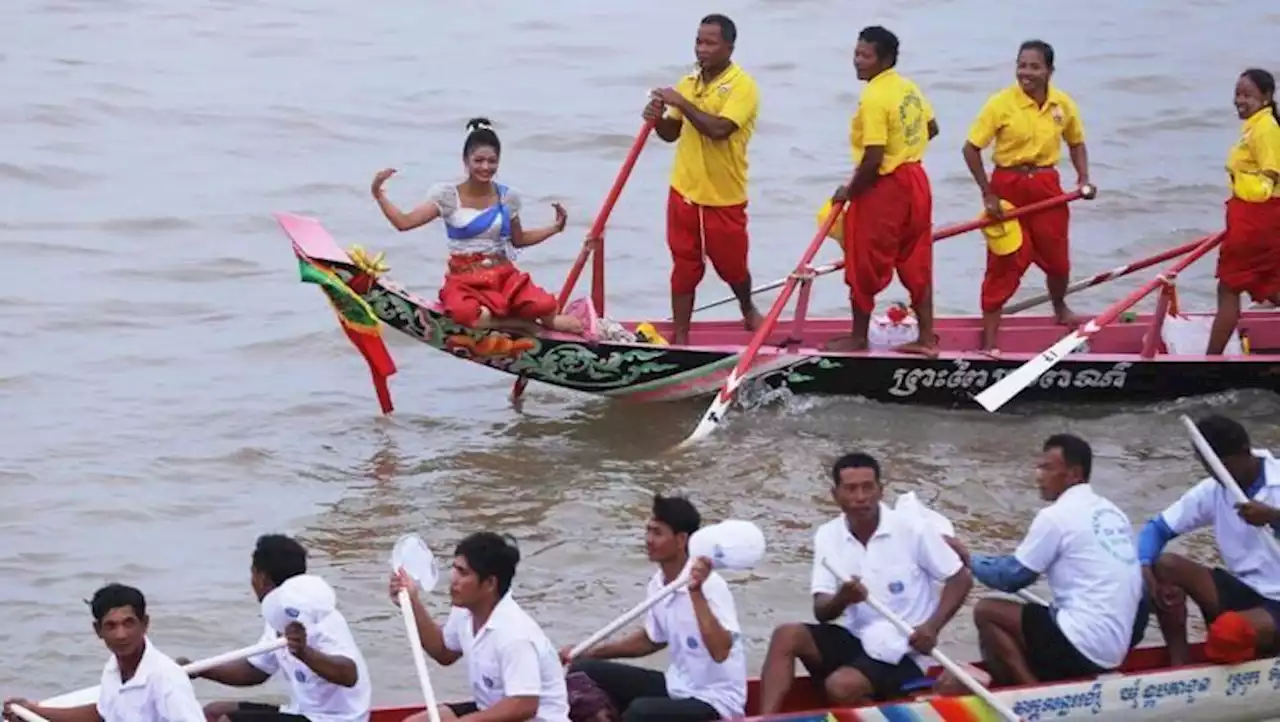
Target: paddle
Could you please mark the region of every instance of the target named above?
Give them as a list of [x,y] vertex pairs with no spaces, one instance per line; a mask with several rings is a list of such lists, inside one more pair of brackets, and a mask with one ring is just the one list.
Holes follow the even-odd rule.
[[[1214,476],[1230,495],[1240,504],[1247,503],[1249,499],[1229,472],[1192,420],[1186,415],[1181,415],[1180,419],[1190,436],[1195,447],[1210,469]],[[1274,554],[1280,557],[1280,542],[1270,531],[1268,526],[1255,527],[1264,540],[1264,544],[1269,547]]]
[[[1096,197],[1096,188],[1090,184],[1073,191],[1007,211],[1002,218],[994,219],[985,216],[979,219],[956,224],[935,231],[931,239],[936,242],[969,232],[1035,213],[1080,199],[1091,200]],[[814,268],[812,273],[815,277],[829,274],[844,267],[844,259],[838,259],[830,263]],[[753,296],[773,289],[783,285],[787,279],[783,278],[755,288],[750,292]],[[693,311],[698,312],[736,301],[736,296],[728,296],[717,301],[697,307]]]
[[[274,651],[286,647],[287,641],[282,636],[275,639],[261,642],[245,647],[186,664],[182,668],[190,677],[226,663],[245,659]],[[53,697],[40,702],[40,707],[63,708],[73,708],[95,703],[98,699],[100,687],[95,686],[81,689]]]
[[[588,233],[585,241],[569,273],[557,299],[556,313],[563,311],[589,257],[593,252],[599,257],[603,250],[597,246],[603,242],[604,227],[635,165],[642,150],[655,126],[655,121],[646,121],[638,133],[610,190]],[[519,399],[528,382],[528,377],[521,375],[515,381],[512,392],[512,399]],[[603,307],[596,311],[603,314]]]
[[750,522],[738,520],[727,520],[716,524],[709,525],[698,530],[689,539],[689,562],[676,578],[657,592],[636,605],[571,649],[568,656],[572,660],[643,615],[651,608],[689,584],[692,564],[699,557],[706,557],[711,560],[713,569],[750,570],[764,557],[766,546],[763,534],[757,526]]
[[[1182,256],[1195,250],[1197,246],[1212,237],[1208,236],[1146,258],[1099,273],[1093,276],[1075,281],[1068,286],[1064,295],[1069,295],[1136,272],[1165,261]],[[1008,306],[1003,310],[1003,315],[1015,314],[1051,300],[1050,294],[1045,293]]]
[[[422,592],[430,592],[436,585],[438,577],[434,556],[423,540],[415,534],[408,534],[400,538],[393,547],[390,562],[393,572],[403,571]],[[398,599],[417,674],[430,722],[440,722],[438,706],[426,664],[425,654],[419,639],[416,618],[407,589],[400,589]]]
[[974,397],[988,412],[995,412],[1101,329],[1114,321],[1127,310],[1163,284],[1172,284],[1179,273],[1218,245],[1224,234],[1220,233],[1202,242],[1189,254],[1123,299],[1115,303],[1083,326],[1075,330]]
[[774,302],[765,318],[753,335],[749,344],[743,352],[717,395],[713,400],[692,434],[675,448],[683,448],[704,438],[713,432],[722,420],[764,342],[776,325],[783,310],[801,278],[806,276],[810,264],[842,211],[848,204],[847,200],[833,201],[827,217],[805,251],[792,274],[785,279],[783,289]]
[[[972,692],[983,700],[1009,722],[1020,722],[1021,718],[1010,708],[997,698],[962,667],[936,647],[928,654],[933,658]],[[900,633],[909,637],[914,633],[914,629],[899,616],[868,592],[865,603],[888,620]],[[847,580],[847,577],[833,568],[828,559],[824,558],[821,563],[837,580]]]

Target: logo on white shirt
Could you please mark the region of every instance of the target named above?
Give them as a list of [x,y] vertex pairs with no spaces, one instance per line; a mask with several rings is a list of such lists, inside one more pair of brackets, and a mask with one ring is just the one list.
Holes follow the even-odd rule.
[[1095,510],[1092,516],[1092,530],[1099,543],[1106,552],[1114,558],[1125,564],[1134,564],[1137,560],[1136,551],[1129,522],[1122,514],[1114,509],[1104,507]]

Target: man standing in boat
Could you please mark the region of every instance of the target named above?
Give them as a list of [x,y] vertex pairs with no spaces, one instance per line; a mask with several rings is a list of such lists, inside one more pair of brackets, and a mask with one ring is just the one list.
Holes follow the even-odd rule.
[[853,319],[852,335],[829,344],[830,350],[857,351],[867,350],[869,326],[877,295],[891,283],[895,272],[908,292],[918,322],[919,340],[900,347],[899,351],[935,356],[932,269],[932,199],[930,183],[922,162],[928,142],[939,133],[933,109],[917,85],[896,71],[900,42],[895,34],[878,25],[862,29],[855,49],[854,62],[858,79],[868,82],[851,123],[850,139],[856,170],[850,185],[837,188],[833,201],[850,200],[844,216],[845,281],[849,285]]
[[[823,682],[829,701],[835,706],[852,706],[897,696],[908,682],[922,678],[938,635],[963,604],[973,580],[954,550],[934,527],[918,515],[894,510],[882,503],[884,487],[878,462],[866,453],[852,453],[839,458],[832,467],[832,495],[842,514],[821,526],[815,534],[811,589],[816,624],[788,623],[773,630],[760,679],[760,715],[779,714],[795,673],[795,661],[799,659],[815,681]],[[891,623],[863,602],[872,595],[916,630],[907,639]],[[828,567],[841,574],[838,579]]]
[[[1148,591],[1152,598],[1173,665],[1190,662],[1187,640],[1185,596],[1192,597],[1209,626],[1207,652],[1214,661],[1236,662],[1277,651],[1276,629],[1280,624],[1280,557],[1261,540],[1257,526],[1280,535],[1280,463],[1266,451],[1254,451],[1246,430],[1237,421],[1217,414],[1200,419],[1197,428],[1250,501],[1239,505],[1213,476],[1204,479],[1144,526],[1139,537],[1139,554]],[[1225,568],[1212,569],[1177,554],[1162,551],[1169,540],[1211,525]]]
[[188,676],[175,661],[156,648],[147,638],[149,623],[144,595],[137,589],[119,584],[109,584],[98,590],[90,602],[94,630],[112,654],[103,670],[97,703],[67,708],[48,708],[20,699],[6,700],[3,717],[10,722],[21,722],[11,706],[19,706],[51,722],[202,722],[204,716]]
[[[742,717],[746,703],[747,679],[745,655],[733,596],[725,580],[711,569],[710,559],[695,559],[691,584],[648,611],[644,627],[617,641],[601,643],[584,651],[570,670],[585,672],[610,698],[626,722],[699,722]],[[645,535],[647,555],[658,567],[648,584],[646,596],[651,596],[676,579],[689,561],[688,539],[700,526],[702,518],[687,498],[655,496]],[[666,673],[604,660],[645,657],[667,647],[671,649],[671,661]],[[568,648],[561,650],[561,659],[567,659]]]
[[672,257],[671,294],[675,345],[687,344],[697,288],[704,275],[707,259],[737,297],[747,330],[753,330],[762,321],[751,297],[752,280],[748,265],[748,144],[754,131],[759,107],[759,94],[755,80],[731,59],[737,37],[736,24],[725,15],[713,14],[702,18],[695,41],[697,69],[674,86],[657,90],[642,114],[646,120],[656,121],[655,133],[666,142],[677,142],[667,209],[667,238]]
[[[389,589],[393,604],[402,588],[408,591],[417,624],[419,641],[429,657],[446,667],[465,657],[473,702],[440,705],[439,711],[442,722],[484,713],[484,719],[529,720],[536,722],[569,722],[567,693],[563,670],[555,649],[538,624],[517,604],[510,591],[520,556],[513,540],[492,532],[478,532],[465,537],[455,548],[450,579],[451,612],[443,626],[436,623],[419,598],[419,588],[403,572],[391,574]],[[425,712],[410,717],[404,722],[426,722],[430,716]]]
[[[970,555],[958,541],[951,540],[979,583],[1012,594],[1034,583],[1040,575],[1046,575],[1054,600],[1053,607],[992,598],[980,600],[973,611],[984,663],[997,684],[1029,684],[1090,677],[1118,668],[1131,648],[1141,641],[1150,613],[1143,601],[1143,584],[1130,520],[1114,503],[1096,493],[1090,482],[1093,455],[1089,444],[1075,435],[1059,434],[1046,439],[1036,473],[1040,496],[1050,504],[1036,515],[1025,538],[1012,555]],[[943,680],[937,689],[968,693],[956,680]]]
[[229,686],[244,687],[261,685],[279,671],[290,689],[290,702],[285,707],[251,702],[213,702],[204,709],[209,722],[368,722],[371,706],[371,684],[366,664],[345,618],[336,607],[336,593],[323,579],[307,573],[307,552],[295,539],[278,533],[259,536],[252,555],[250,582],[265,619],[262,642],[273,640],[282,635],[289,641],[286,648],[211,668],[197,676]]
[[[982,195],[985,212],[992,217],[1003,216],[1002,200],[1019,207],[1062,195],[1057,166],[1065,140],[1080,188],[1089,182],[1088,157],[1079,110],[1070,96],[1050,83],[1054,70],[1054,49],[1041,39],[1022,43],[1016,61],[1016,83],[989,98],[972,125],[963,150],[963,158]],[[981,295],[983,318],[982,349],[989,352],[995,351],[1003,307],[1015,293],[1032,262],[1043,270],[1058,324],[1075,325],[1078,320],[1064,301],[1070,274],[1068,233],[1070,213],[1066,204],[1021,219],[1023,246],[1012,250],[989,247]],[[980,152],[994,141],[994,170],[988,180]]]

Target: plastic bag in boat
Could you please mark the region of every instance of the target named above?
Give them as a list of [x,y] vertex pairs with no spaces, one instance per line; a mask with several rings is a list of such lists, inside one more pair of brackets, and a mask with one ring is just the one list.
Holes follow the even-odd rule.
[[711,559],[713,568],[720,569],[746,570],[754,567],[764,555],[766,544],[762,531],[752,522],[738,520],[728,520],[703,527],[693,534],[688,541],[690,557],[706,557]]
[[591,341],[596,341],[622,343],[636,343],[636,335],[626,330],[619,322],[599,315],[590,299],[584,297],[573,301],[565,307],[564,313],[581,321],[584,327],[583,336]]
[[[1170,313],[1166,318],[1161,331],[1161,338],[1166,348],[1166,353],[1173,355],[1203,355],[1206,351],[1213,321],[1213,317],[1209,315],[1185,316]],[[1234,330],[1223,353],[1227,355],[1243,355],[1243,350],[1238,333]]]
[[571,722],[618,722],[620,716],[610,697],[586,673],[579,671],[572,671],[565,678],[569,708],[568,716]]
[[873,316],[868,329],[868,340],[869,348],[877,350],[886,350],[917,341],[919,332],[917,319],[902,303],[892,305],[885,314],[880,316]]

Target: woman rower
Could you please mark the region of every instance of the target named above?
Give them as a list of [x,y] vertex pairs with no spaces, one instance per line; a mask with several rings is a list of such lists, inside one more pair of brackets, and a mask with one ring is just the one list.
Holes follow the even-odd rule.
[[[1019,207],[1063,194],[1058,170],[1062,141],[1066,142],[1079,187],[1089,182],[1088,158],[1081,118],[1075,102],[1064,92],[1049,84],[1054,70],[1054,49],[1042,40],[1029,40],[1021,44],[1016,63],[1016,83],[991,96],[976,118],[963,149],[963,157],[982,194],[987,215],[1002,217],[1002,200]],[[1074,326],[1078,320],[1064,301],[1070,273],[1068,233],[1069,211],[1066,204],[1020,219],[1024,242],[1014,250],[1000,249],[1004,256],[989,249],[981,293],[983,317],[982,350],[994,353],[1003,309],[1015,292],[1032,262],[1044,272],[1057,323]],[[980,152],[994,141],[993,172],[988,180]]]
[[1240,138],[1228,153],[1227,166],[1232,194],[1226,204],[1226,231],[1220,249],[1217,271],[1217,310],[1206,352],[1210,355],[1222,354],[1239,321],[1241,292],[1249,292],[1254,301],[1276,304],[1280,297],[1280,114],[1276,109],[1274,76],[1266,70],[1252,68],[1243,72],[1236,83],[1234,103],[1239,117],[1243,122]]
[[569,333],[581,333],[584,325],[577,318],[557,313],[557,298],[533,283],[529,275],[513,266],[516,249],[536,245],[563,231],[568,217],[560,203],[552,203],[557,219],[548,227],[524,230],[520,218],[522,199],[516,190],[495,181],[502,146],[488,119],[476,117],[467,123],[467,135],[462,149],[467,179],[460,183],[440,183],[432,187],[427,200],[406,214],[383,195],[383,185],[397,170],[387,168],[376,174],[370,190],[385,216],[398,231],[409,231],[441,218],[445,222],[450,252],[447,275],[438,296],[446,314],[459,324],[475,328],[518,327],[527,332],[537,334],[538,326]]

